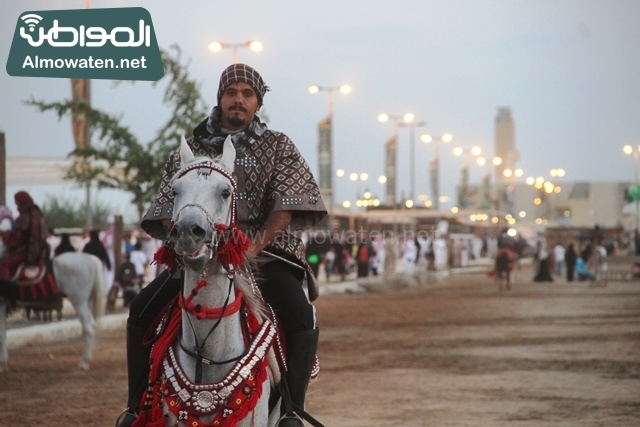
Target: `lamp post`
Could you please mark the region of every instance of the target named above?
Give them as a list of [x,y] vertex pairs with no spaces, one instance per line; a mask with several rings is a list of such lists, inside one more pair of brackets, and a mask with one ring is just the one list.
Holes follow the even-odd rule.
[[636,222],[636,230],[640,230],[640,209],[639,211],[640,195],[638,193],[640,189],[639,174],[639,161],[640,145],[635,149],[630,145],[625,145],[623,148],[623,152],[627,155],[632,155],[634,160],[634,177],[635,187],[634,192],[630,192],[631,197],[635,200]]
[[421,141],[426,144],[434,142],[435,146],[435,152],[433,160],[430,162],[431,170],[430,180],[432,189],[432,198],[435,204],[435,209],[439,210],[439,164],[440,150],[439,148],[440,142],[447,143],[451,142],[454,136],[449,133],[434,137],[428,134],[424,134],[420,136]]
[[255,52],[260,52],[263,50],[263,46],[261,42],[253,40],[255,41],[251,41],[239,43],[225,43],[217,41],[210,42],[208,46],[209,50],[215,53],[219,52],[225,48],[231,48],[233,52],[233,63],[238,63],[238,48],[247,48]]
[[410,187],[409,198],[413,203],[415,200],[415,163],[416,159],[415,152],[415,127],[422,127],[427,125],[427,121],[414,122],[414,117],[412,113],[411,115],[410,121],[405,114],[404,123],[399,123],[399,125],[404,127],[408,127],[410,131]]
[[321,91],[327,92],[328,96],[328,116],[319,122],[318,127],[318,148],[319,170],[319,184],[321,192],[326,200],[328,214],[329,228],[333,231],[333,206],[334,202],[333,197],[333,147],[333,92],[336,90],[343,94],[350,94],[351,87],[345,84],[340,86],[334,87],[319,86],[315,85],[309,87],[308,90],[311,94],[316,94]]
[[385,203],[395,205],[397,174],[397,157],[396,153],[397,149],[398,126],[406,126],[410,128],[410,148],[411,152],[410,173],[410,199],[413,200],[415,188],[415,156],[414,154],[415,150],[414,131],[416,126],[425,126],[426,122],[414,123],[415,115],[412,113],[407,113],[403,115],[391,115],[383,113],[378,116],[378,121],[382,123],[392,120],[393,126],[393,136],[388,148],[387,157],[392,157],[392,159],[387,158],[387,164],[385,173],[387,177],[387,199]]

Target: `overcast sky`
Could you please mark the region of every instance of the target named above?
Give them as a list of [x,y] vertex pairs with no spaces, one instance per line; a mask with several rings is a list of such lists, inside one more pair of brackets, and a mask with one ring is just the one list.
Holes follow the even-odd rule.
[[[633,181],[635,162],[621,151],[624,144],[640,145],[640,0],[441,0],[335,0],[151,1],[91,0],[91,8],[144,7],[150,12],[160,48],[178,44],[206,98],[213,107],[220,72],[233,61],[231,49],[214,54],[206,48],[213,39],[232,44],[257,39],[265,45],[262,53],[239,49],[239,60],[255,67],[271,88],[264,104],[270,127],[290,135],[317,174],[316,125],[328,113],[327,93],[308,94],[308,85],[337,86],[347,82],[354,88],[350,95],[335,94],[334,165],[349,172],[367,172],[371,178],[363,185],[383,199],[385,190],[374,178],[384,173],[384,142],[392,135],[392,125],[377,122],[379,113],[400,114],[413,111],[417,120],[429,123],[416,131],[416,194],[430,192],[426,165],[435,149],[418,141],[420,133],[452,133],[455,141],[442,148],[441,194],[454,198],[463,160],[451,154],[452,148],[480,146],[488,157],[494,156],[494,121],[498,106],[509,106],[513,114],[520,167],[526,176],[549,176],[550,168],[565,168],[567,181]],[[70,97],[70,80],[10,77],[4,69],[0,75],[0,129],[6,133],[8,156],[39,156],[64,157],[74,148],[69,120],[58,121],[53,113],[42,114],[22,103],[30,98],[54,101]],[[162,90],[146,82],[114,87],[111,81],[93,80],[92,101],[94,107],[121,116],[142,141],[148,141],[167,118],[167,111],[161,104]],[[84,8],[84,0],[27,0],[4,2],[0,7],[0,56],[6,62],[18,17],[25,11]],[[409,191],[409,130],[399,129],[399,193]],[[337,200],[354,199],[358,188],[346,178],[336,179]],[[41,204],[47,194],[58,194],[59,186],[25,186]],[[490,168],[473,165],[470,177],[472,185]],[[126,196],[110,197],[122,212],[129,212]]]

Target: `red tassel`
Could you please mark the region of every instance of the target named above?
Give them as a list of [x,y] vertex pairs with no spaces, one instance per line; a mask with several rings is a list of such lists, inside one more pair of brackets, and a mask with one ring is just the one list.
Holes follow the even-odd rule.
[[221,256],[225,265],[231,265],[235,268],[238,268],[245,260],[245,254],[251,244],[251,241],[243,231],[234,226],[230,230],[226,228],[226,233],[219,246],[216,255]]
[[175,254],[171,249],[165,246],[163,246],[158,249],[154,255],[152,263],[155,264],[161,264],[166,265],[170,270],[174,266],[176,261]]

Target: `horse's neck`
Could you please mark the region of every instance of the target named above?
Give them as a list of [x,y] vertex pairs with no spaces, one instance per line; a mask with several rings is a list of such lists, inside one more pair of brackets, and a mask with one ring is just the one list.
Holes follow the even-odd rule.
[[[234,358],[243,353],[246,348],[241,323],[240,312],[226,316],[221,319],[198,319],[183,309],[182,315],[181,344],[190,351],[195,353],[195,347],[201,345],[204,349],[201,356],[214,361],[222,361]],[[229,279],[226,274],[215,272],[206,278],[208,284],[200,289],[191,302],[195,305],[199,304],[204,308],[223,308],[228,295],[228,305],[235,301],[235,293],[233,288],[229,294]],[[203,383],[210,383],[219,381],[233,368],[233,362],[223,365],[203,365]],[[195,376],[196,359],[178,348],[178,359],[186,374],[193,380]],[[185,301],[195,287],[197,283],[202,278],[197,274],[187,270],[185,274],[184,291]]]

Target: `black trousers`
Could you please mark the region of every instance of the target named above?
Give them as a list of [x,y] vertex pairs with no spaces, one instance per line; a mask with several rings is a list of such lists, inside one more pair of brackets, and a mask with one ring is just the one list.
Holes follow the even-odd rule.
[[[313,307],[309,302],[301,285],[301,281],[304,276],[304,271],[277,260],[263,264],[254,274],[259,288],[265,301],[271,305],[274,311],[278,315],[286,333],[310,330],[315,327],[315,316]],[[132,301],[130,307],[128,322],[141,328],[148,328],[167,305],[182,289],[181,280],[178,275],[169,279],[169,272],[165,270],[144,288],[140,292]]]

